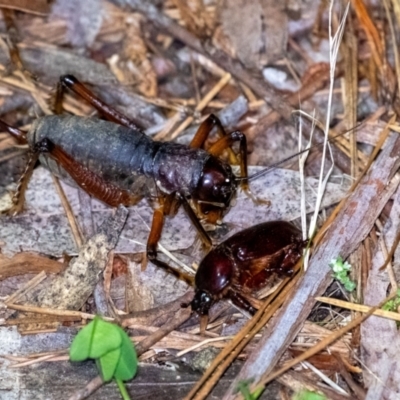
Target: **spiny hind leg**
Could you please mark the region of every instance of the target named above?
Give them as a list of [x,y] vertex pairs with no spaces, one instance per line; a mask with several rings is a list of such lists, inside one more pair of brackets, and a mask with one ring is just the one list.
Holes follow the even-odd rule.
[[32,174],[34,166],[40,154],[46,153],[60,165],[74,180],[79,186],[89,194],[112,207],[116,207],[121,204],[127,206],[132,205],[140,201],[141,197],[133,195],[127,191],[123,190],[112,184],[103,180],[100,176],[94,173],[82,165],[68,154],[59,146],[54,144],[50,139],[45,138],[34,145],[26,170],[21,178],[15,196],[14,205],[12,209],[13,213],[21,211],[23,203],[24,197],[28,182]]
[[135,130],[141,130],[140,126],[115,109],[104,102],[91,91],[73,75],[65,75],[60,77],[57,87],[55,103],[55,110],[56,114],[62,114],[62,102],[66,90],[69,89],[89,103],[108,119],[108,120],[119,124]]

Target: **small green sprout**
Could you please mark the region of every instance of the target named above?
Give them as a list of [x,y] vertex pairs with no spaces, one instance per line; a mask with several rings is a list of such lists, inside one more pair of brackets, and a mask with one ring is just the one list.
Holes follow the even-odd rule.
[[348,275],[351,269],[351,265],[347,261],[343,263],[343,259],[339,256],[337,258],[332,260],[329,264],[333,271],[333,277],[341,283],[348,292],[352,292],[356,287],[355,282],[350,279]]
[[398,312],[400,305],[400,289],[398,289],[396,295],[396,297],[391,300],[390,300],[383,305],[382,309],[386,311],[391,311]]
[[307,390],[303,390],[297,393],[293,396],[293,400],[326,400],[326,398],[324,395],[311,391]]
[[104,382],[115,379],[124,400],[130,399],[123,382],[131,379],[136,375],[138,362],[135,349],[129,337],[122,328],[114,324],[107,322],[96,316],[92,322],[91,322],[79,332],[72,343],[70,350],[70,361],[83,361],[89,358],[96,360],[96,364]]
[[237,390],[242,394],[244,399],[247,400],[257,400],[263,392],[264,388],[261,388],[257,389],[252,393],[251,394],[250,388],[250,384],[253,383],[253,379],[250,379],[241,381],[237,384]]

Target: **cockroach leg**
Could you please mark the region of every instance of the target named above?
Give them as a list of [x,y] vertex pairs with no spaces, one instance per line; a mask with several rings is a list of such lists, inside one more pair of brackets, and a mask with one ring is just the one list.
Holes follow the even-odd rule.
[[234,304],[240,308],[246,311],[250,314],[253,315],[255,314],[257,310],[252,306],[248,300],[239,293],[237,291],[231,290],[230,289],[227,296],[232,302]]
[[152,224],[146,250],[148,259],[154,264],[158,267],[163,268],[167,272],[184,281],[188,284],[192,286],[194,285],[194,278],[191,276],[172,267],[165,262],[161,260],[157,257],[157,246],[160,239],[163,226],[164,222],[164,205],[162,204],[154,210]]
[[135,130],[141,130],[140,126],[112,107],[106,104],[80,82],[78,79],[71,75],[65,75],[60,77],[60,80],[57,86],[55,106],[55,110],[58,115],[62,112],[62,101],[66,89],[69,89],[88,102],[100,112],[109,120]]
[[206,315],[201,315],[199,316],[200,320],[200,334],[201,336],[205,336],[205,334],[207,327],[209,318],[208,314],[204,314]]

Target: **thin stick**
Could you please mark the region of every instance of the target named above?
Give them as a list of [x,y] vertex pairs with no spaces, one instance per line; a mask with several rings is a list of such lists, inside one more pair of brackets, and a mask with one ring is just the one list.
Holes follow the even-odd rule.
[[[193,111],[198,112],[202,111],[208,104],[219,92],[229,81],[231,78],[231,73],[226,73],[218,82],[203,98],[197,105]],[[174,139],[188,127],[194,120],[194,116],[190,116],[184,120],[180,126],[175,130],[171,136],[171,139]]]
[[22,287],[15,292],[5,300],[5,305],[11,304],[17,301],[24,295],[35,287],[46,278],[47,275],[46,275],[45,271],[42,271],[30,280]]
[[[223,337],[210,338],[205,340],[177,353],[176,356],[178,358],[189,352],[190,352],[199,348],[210,343],[218,342],[221,341],[225,341],[233,339],[233,336],[221,336]],[[209,324],[208,327],[209,329]]]
[[[15,310],[35,313],[52,315],[61,316],[75,316],[79,317],[83,319],[94,319],[96,315],[82,312],[78,311],[66,310],[61,310],[43,307],[39,307],[30,305],[23,305],[13,304],[9,303],[11,304],[7,304],[7,308]],[[104,320],[109,321],[114,321],[114,318],[109,318],[103,317]]]
[[[389,261],[386,268],[391,285],[391,293],[396,292],[398,288],[398,286],[393,268],[392,262],[390,261]],[[388,252],[385,240],[385,235],[383,231],[383,227],[379,220],[377,220],[376,223],[377,226],[380,231],[380,238],[379,243],[381,247],[382,253],[385,258],[385,260],[388,259]],[[396,247],[397,249],[397,244]]]
[[[372,307],[366,305],[358,304],[353,303],[342,300],[325,297],[316,297],[315,300],[324,303],[358,312],[366,313],[370,311]],[[373,313],[373,315],[382,317],[400,322],[400,314],[396,312],[381,310],[383,309],[376,309]]]
[[59,196],[65,212],[71,228],[76,246],[79,248],[83,245],[83,236],[75,217],[73,213],[72,209],[63,189],[58,179],[52,173],[52,179]]

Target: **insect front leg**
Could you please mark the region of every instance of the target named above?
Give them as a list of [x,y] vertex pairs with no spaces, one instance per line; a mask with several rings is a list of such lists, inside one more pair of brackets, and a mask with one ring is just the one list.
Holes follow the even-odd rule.
[[187,215],[196,229],[199,234],[202,241],[206,247],[210,247],[212,246],[212,242],[210,237],[207,233],[190,205],[187,200],[185,196],[180,194],[177,194],[178,199],[180,199],[180,201]]
[[194,285],[194,278],[189,275],[179,271],[173,268],[168,264],[158,258],[157,250],[157,246],[161,236],[162,229],[164,224],[164,220],[165,214],[164,204],[162,204],[154,210],[152,224],[149,237],[147,243],[146,253],[149,260],[158,267],[162,268],[169,273],[182,280],[192,286]]
[[114,108],[108,105],[99,98],[84,85],[77,78],[72,75],[61,76],[57,86],[55,106],[55,110],[56,114],[62,114],[62,103],[65,92],[65,90],[69,89],[89,103],[107,118],[108,120],[135,130],[141,130],[141,128],[131,120]]
[[225,136],[226,134],[225,130],[221,122],[218,117],[211,113],[200,125],[197,131],[190,144],[190,147],[195,148],[201,148],[204,144],[214,127],[216,127],[221,137]]
[[233,290],[230,290],[227,295],[227,296],[232,302],[234,304],[240,308],[248,312],[249,314],[254,315],[257,311],[250,303],[247,299],[237,292]]
[[[200,125],[197,131],[190,144],[190,147],[195,148],[202,148],[205,142],[212,131],[216,126],[218,135],[222,138],[227,135],[225,130],[219,118],[215,114],[210,114]],[[229,153],[230,162],[233,164],[237,164],[237,158],[233,151],[228,147],[226,147]]]
[[208,149],[208,152],[215,156],[220,155],[225,149],[230,147],[234,142],[239,142],[240,164],[240,179],[241,177],[240,185],[247,195],[249,197],[257,204],[263,204],[270,205],[270,201],[263,199],[259,199],[254,196],[251,192],[247,179],[242,178],[248,178],[247,153],[247,140],[245,135],[240,131],[234,131],[221,138]]
[[[247,141],[246,137],[242,132],[238,131],[234,131],[221,138],[208,149],[209,153],[215,156],[219,156],[223,151],[231,146],[234,142],[239,142],[240,162],[240,178],[247,178],[248,174],[247,161]],[[247,190],[248,186],[247,181],[242,181],[243,188]]]

